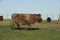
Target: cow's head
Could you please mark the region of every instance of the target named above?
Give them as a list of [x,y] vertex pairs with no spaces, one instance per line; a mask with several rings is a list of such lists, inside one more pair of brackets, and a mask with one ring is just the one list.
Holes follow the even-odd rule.
[[42,21],[41,14],[36,14],[36,21],[39,23],[43,22]]
[[42,21],[42,18],[38,18],[37,21],[39,23],[43,22]]

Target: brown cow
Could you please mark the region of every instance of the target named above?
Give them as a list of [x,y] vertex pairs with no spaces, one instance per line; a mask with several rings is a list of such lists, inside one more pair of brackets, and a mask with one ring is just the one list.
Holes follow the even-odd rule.
[[3,16],[0,16],[0,21],[3,21]]
[[15,28],[12,26],[17,25],[18,27],[19,29],[20,27],[19,23],[20,24],[25,24],[29,26],[29,27],[37,21],[40,22],[42,21],[41,16],[40,14],[12,14],[12,20],[13,20],[11,24],[13,30]]

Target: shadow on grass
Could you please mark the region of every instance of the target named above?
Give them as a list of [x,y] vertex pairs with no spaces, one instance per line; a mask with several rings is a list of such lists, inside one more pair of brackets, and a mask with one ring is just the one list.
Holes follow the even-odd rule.
[[14,28],[14,30],[39,30],[39,28]]

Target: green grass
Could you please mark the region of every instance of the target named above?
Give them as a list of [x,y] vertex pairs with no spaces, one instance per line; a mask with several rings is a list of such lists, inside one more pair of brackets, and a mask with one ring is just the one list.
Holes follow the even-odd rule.
[[3,19],[3,21],[11,21],[13,19]]
[[52,29],[46,29],[40,28],[40,30],[30,30],[32,31],[26,30],[13,30],[13,32],[9,26],[0,26],[0,40],[60,40],[60,31],[57,31],[57,28],[56,30]]

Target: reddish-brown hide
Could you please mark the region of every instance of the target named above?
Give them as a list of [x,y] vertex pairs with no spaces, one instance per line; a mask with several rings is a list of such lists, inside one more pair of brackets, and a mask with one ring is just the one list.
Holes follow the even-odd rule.
[[20,27],[19,24],[20,23],[21,24],[25,24],[29,26],[32,26],[30,25],[36,23],[34,22],[39,22],[40,23],[42,21],[41,14],[12,14],[12,20],[13,20],[12,24],[16,24],[19,28]]
[[0,16],[0,21],[3,21],[3,16]]

